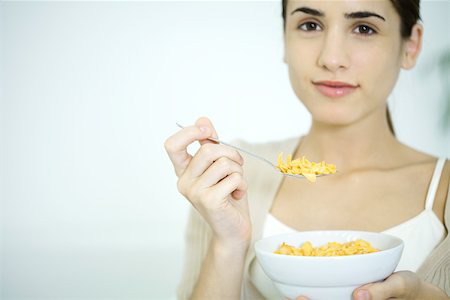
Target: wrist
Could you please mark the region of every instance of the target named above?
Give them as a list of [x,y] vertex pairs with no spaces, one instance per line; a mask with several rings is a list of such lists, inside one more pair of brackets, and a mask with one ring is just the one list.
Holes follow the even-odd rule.
[[214,253],[219,256],[223,258],[232,257],[235,259],[238,257],[245,257],[250,245],[250,239],[238,240],[223,239],[215,237],[211,241],[211,248]]

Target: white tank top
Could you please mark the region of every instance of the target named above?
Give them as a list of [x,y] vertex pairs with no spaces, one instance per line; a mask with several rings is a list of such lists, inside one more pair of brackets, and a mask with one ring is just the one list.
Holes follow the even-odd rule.
[[[407,221],[382,232],[401,238],[404,242],[404,249],[396,271],[405,270],[416,271],[435,247],[445,238],[446,231],[444,226],[432,209],[436,193],[442,172],[446,159],[441,157],[437,162],[427,194],[425,204],[425,208],[421,213]],[[278,293],[271,280],[267,277],[255,258],[250,266],[250,276],[251,280],[255,286],[266,299],[284,299]],[[269,213],[266,218],[263,229],[263,237],[286,233],[296,232],[296,230],[281,222]]]

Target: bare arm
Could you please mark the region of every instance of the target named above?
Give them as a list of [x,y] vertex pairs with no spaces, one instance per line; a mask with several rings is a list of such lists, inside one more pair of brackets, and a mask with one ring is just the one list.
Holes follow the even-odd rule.
[[214,239],[211,242],[209,249],[202,267],[201,272],[193,293],[191,299],[240,299],[241,285],[243,277],[244,260],[248,245],[224,245]]
[[[251,226],[246,195],[247,185],[243,178],[243,160],[239,153],[231,148],[208,141],[207,138],[216,134],[212,125],[207,118],[197,120],[196,126],[186,127],[166,140],[165,147],[174,166],[175,171],[178,177],[178,189],[192,205],[206,222],[212,230],[212,237],[197,280],[191,298],[196,299],[239,299],[240,297],[245,256],[249,246],[251,235]],[[187,148],[192,142],[200,141],[201,147],[193,156],[187,152]]]

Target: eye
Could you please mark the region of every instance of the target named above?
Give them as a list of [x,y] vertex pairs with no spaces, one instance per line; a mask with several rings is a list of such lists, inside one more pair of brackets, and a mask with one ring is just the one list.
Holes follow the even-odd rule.
[[303,31],[317,31],[321,30],[321,28],[319,24],[314,22],[308,21],[310,22],[306,22],[299,25],[298,28]]
[[367,25],[360,25],[356,27],[353,32],[358,33],[356,34],[367,35],[372,35],[377,33],[374,29]]

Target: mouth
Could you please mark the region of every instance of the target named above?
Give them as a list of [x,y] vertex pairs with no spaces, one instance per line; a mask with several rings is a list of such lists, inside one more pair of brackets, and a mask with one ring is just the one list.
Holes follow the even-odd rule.
[[313,81],[312,83],[314,84],[318,91],[324,95],[325,96],[331,98],[336,98],[345,96],[351,94],[360,86],[344,82],[336,81]]

